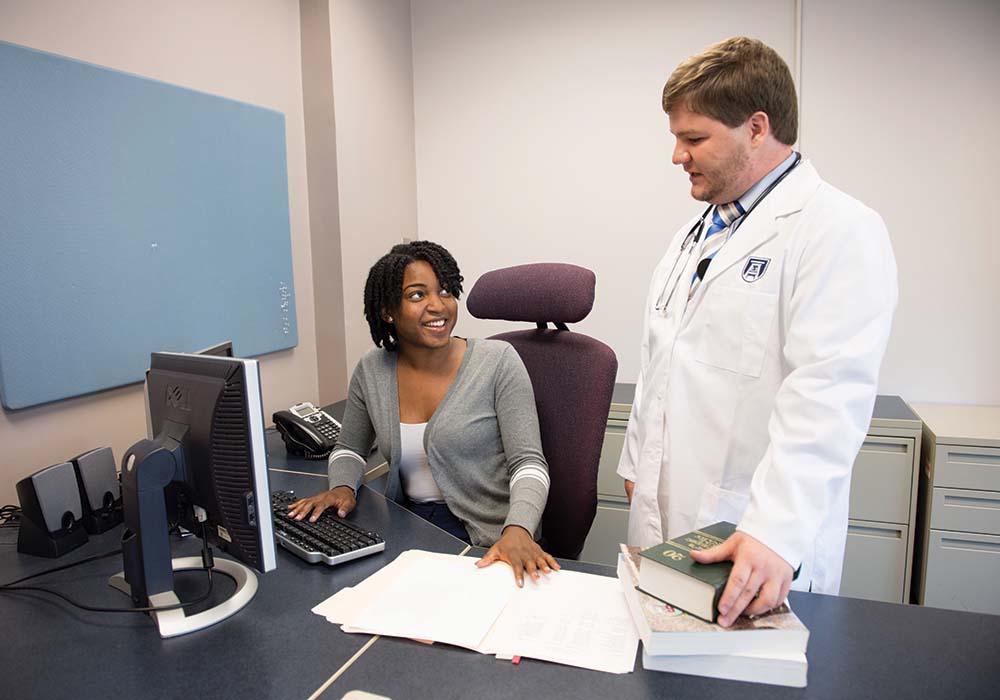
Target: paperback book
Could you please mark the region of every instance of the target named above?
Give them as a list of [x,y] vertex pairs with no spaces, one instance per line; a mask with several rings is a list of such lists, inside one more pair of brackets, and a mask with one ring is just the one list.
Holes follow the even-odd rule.
[[794,687],[806,687],[808,666],[805,654],[779,654],[765,655],[753,654],[652,656],[643,650],[642,661],[644,669],[699,676]]

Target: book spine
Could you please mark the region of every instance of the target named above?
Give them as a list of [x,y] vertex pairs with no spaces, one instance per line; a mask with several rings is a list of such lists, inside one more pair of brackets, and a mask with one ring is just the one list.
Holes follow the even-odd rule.
[[717,623],[719,614],[719,603],[725,588],[726,582],[715,586],[714,591],[711,608],[712,612],[711,618],[709,621],[713,623]]

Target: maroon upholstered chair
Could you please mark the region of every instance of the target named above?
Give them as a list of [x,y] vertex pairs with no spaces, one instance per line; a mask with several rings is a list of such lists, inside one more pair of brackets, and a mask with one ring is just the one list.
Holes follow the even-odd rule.
[[[502,333],[491,337],[511,343],[527,367],[534,391],[544,453],[549,467],[550,489],[542,524],[542,544],[554,557],[578,558],[595,517],[597,502],[597,474],[617,368],[617,359],[611,347],[585,335],[569,331],[565,324],[579,322],[591,312],[595,291],[595,273],[574,265],[557,263],[537,263],[506,268],[484,273],[467,296],[467,310],[476,318],[534,322],[537,328]],[[556,329],[547,328],[550,321]]]

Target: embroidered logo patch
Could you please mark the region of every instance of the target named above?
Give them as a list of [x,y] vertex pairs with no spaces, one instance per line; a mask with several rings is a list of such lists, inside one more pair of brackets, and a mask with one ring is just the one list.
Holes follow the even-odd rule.
[[767,258],[758,258],[752,257],[747,262],[742,272],[742,279],[746,282],[750,283],[754,282],[763,276],[771,260]]

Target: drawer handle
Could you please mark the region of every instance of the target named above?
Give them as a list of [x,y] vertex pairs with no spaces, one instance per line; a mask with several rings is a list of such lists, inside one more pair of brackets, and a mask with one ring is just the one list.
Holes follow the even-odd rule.
[[984,542],[950,538],[941,538],[941,548],[972,550],[994,552],[1000,552],[1000,543]]
[[909,443],[898,444],[873,441],[865,441],[862,446],[863,451],[894,453],[904,454],[908,452],[909,448]]
[[943,501],[945,505],[951,505],[960,507],[984,508],[989,509],[1000,509],[1000,500],[993,498],[974,497],[953,495],[945,495]]
[[852,525],[849,525],[848,530],[849,534],[861,535],[891,539],[902,539],[902,531],[897,529],[868,527]]
[[949,463],[958,463],[975,464],[989,466],[1000,466],[1000,457],[989,455],[973,454],[975,453],[953,452],[949,451],[947,455]]

